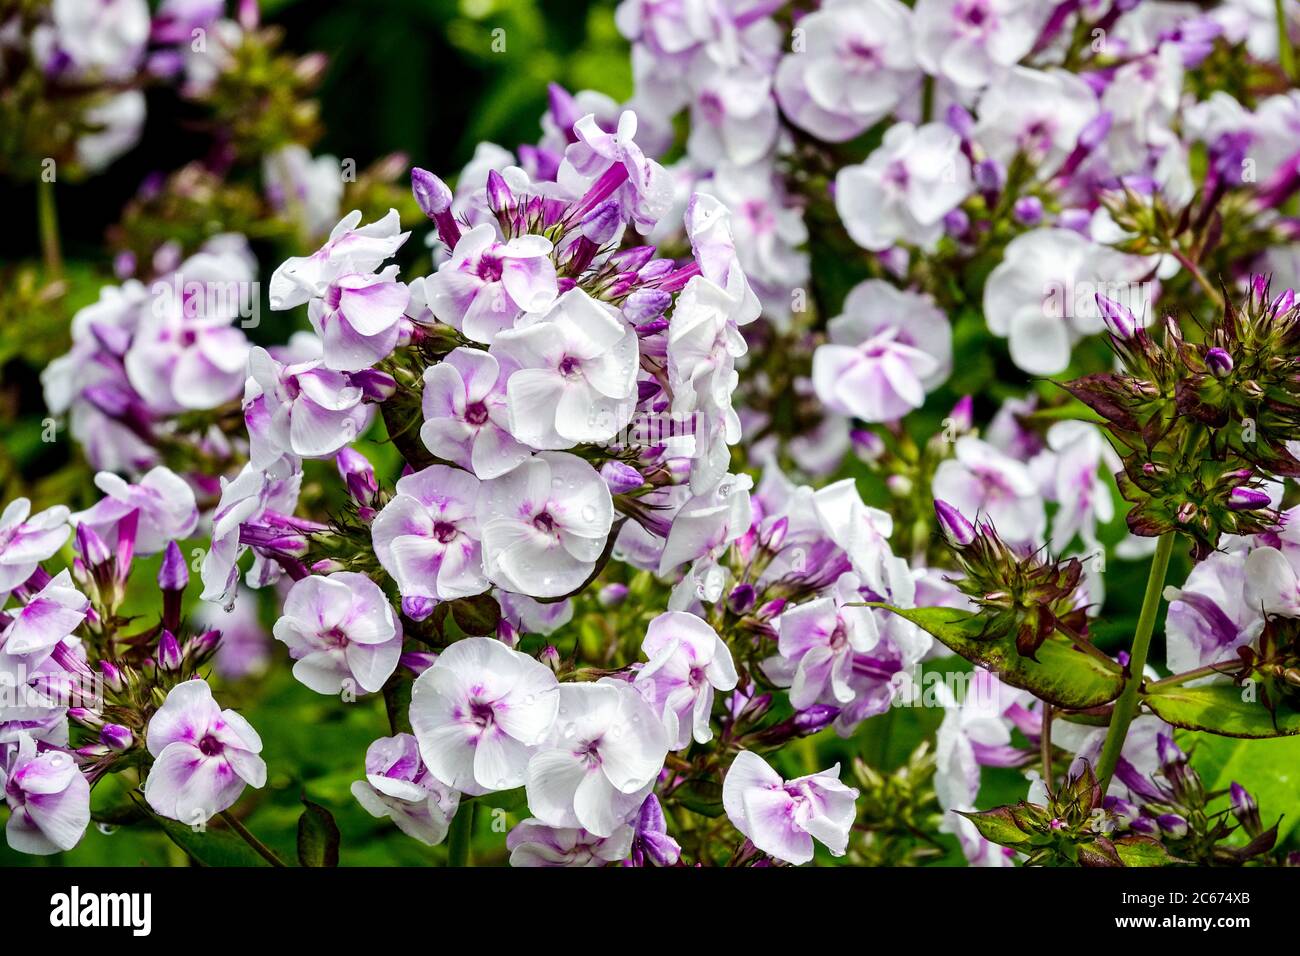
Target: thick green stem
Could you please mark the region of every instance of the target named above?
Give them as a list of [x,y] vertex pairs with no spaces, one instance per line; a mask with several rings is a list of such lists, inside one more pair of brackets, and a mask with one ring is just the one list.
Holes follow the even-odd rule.
[[43,257],[49,280],[62,279],[63,269],[53,182],[41,179],[37,181],[38,197],[38,223]]
[[461,802],[459,809],[451,823],[448,841],[448,865],[454,867],[466,867],[470,865],[470,851],[476,803],[471,800]]
[[1295,54],[1290,37],[1289,26],[1285,8],[1285,0],[1274,0],[1279,48],[1279,62],[1285,75],[1294,82],[1300,78],[1297,74]]
[[1175,537],[1174,532],[1167,532],[1159,538],[1149,575],[1128,664],[1129,678],[1114,708],[1109,728],[1097,766],[1097,778],[1104,794],[1114,773],[1131,723],[1137,711],[1139,693]]
[[259,855],[274,867],[285,867],[286,865],[272,850],[263,843],[236,818],[228,811],[221,811],[219,815],[225,823]]

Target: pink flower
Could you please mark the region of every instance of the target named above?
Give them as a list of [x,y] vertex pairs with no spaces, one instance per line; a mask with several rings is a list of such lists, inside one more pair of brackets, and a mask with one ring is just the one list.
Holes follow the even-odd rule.
[[480,479],[494,478],[506,473],[531,455],[531,450],[509,434],[509,418],[505,387],[511,366],[502,367],[497,357],[481,350],[461,347],[454,350],[441,362],[425,369],[422,408],[425,420],[420,430],[421,439],[433,454],[470,470]]
[[27,580],[35,571],[41,562],[51,557],[63,546],[71,532],[68,509],[63,506],[56,506],[32,516],[30,511],[31,503],[28,498],[16,498],[8,504],[0,515],[0,599]]
[[332,281],[321,298],[313,298],[309,304],[308,317],[323,341],[323,362],[327,368],[342,371],[358,371],[369,368],[392,353],[398,342],[402,319],[410,298],[410,291],[405,284],[394,279],[398,267],[393,266],[378,274],[348,273]]
[[117,547],[122,520],[136,514],[134,537],[134,554],[149,555],[161,552],[170,541],[188,538],[197,528],[198,514],[194,492],[184,480],[162,465],[148,472],[138,484],[130,484],[112,472],[99,472],[95,478],[95,485],[106,494],[95,506],[71,516],[73,524],[84,524],[96,532],[111,549]]
[[376,557],[397,583],[402,596],[449,600],[481,593],[490,586],[483,572],[479,530],[476,512],[479,495],[479,480],[467,472],[443,465],[434,465],[398,480],[395,495],[374,519],[371,531]]
[[632,826],[620,826],[608,837],[597,836],[582,828],[549,826],[534,817],[520,822],[507,836],[506,844],[510,852],[510,865],[516,867],[597,867],[624,860],[631,851],[634,832]]
[[363,405],[364,392],[345,373],[327,369],[319,359],[285,366],[277,362],[263,348],[253,348],[249,358],[249,375],[243,405],[250,442],[250,458],[255,467],[265,468],[288,452],[307,459],[331,457],[357,437],[369,422],[369,412]]
[[685,749],[693,740],[706,744],[713,736],[710,722],[715,690],[730,691],[737,685],[738,676],[730,651],[712,627],[695,615],[683,612],[669,611],[657,616],[649,625],[641,648],[650,661],[636,673],[635,685],[662,716],[670,747],[675,750]]
[[71,634],[85,619],[89,606],[87,598],[73,586],[70,573],[65,569],[52,579],[21,608],[8,610],[9,622],[0,633],[0,683],[8,683],[12,686],[26,682],[49,656],[57,645]]
[[474,341],[491,344],[499,332],[513,328],[520,314],[545,310],[557,297],[557,276],[551,257],[553,243],[540,235],[522,235],[501,243],[492,224],[477,225],[460,237],[449,260],[442,265],[437,273],[424,281],[424,295],[427,306],[438,320],[454,327]]
[[220,710],[207,683],[198,678],[173,686],[162,706],[152,716],[146,730],[146,747],[155,759],[144,785],[145,799],[159,815],[190,825],[200,824],[234,804],[247,784],[259,789],[266,783],[266,765],[261,757],[262,741],[250,724],[234,710]]
[[839,766],[787,782],[762,758],[751,751],[741,751],[730,767],[723,781],[723,804],[729,819],[758,849],[778,859],[797,865],[813,860],[813,837],[825,845],[834,856],[842,856],[846,851],[849,833],[856,815],[855,802],[859,791],[845,786],[839,779]]
[[17,745],[7,751],[0,750],[0,781],[10,813],[6,828],[7,843],[15,851],[36,855],[47,855],[72,849],[80,840],[90,821],[90,786],[71,755],[61,750],[38,751],[35,741],[28,734],[20,734]]
[[401,652],[402,636],[400,623],[382,590],[367,575],[343,571],[324,576],[314,575],[295,582],[285,600],[282,617],[274,624],[273,636],[287,646],[294,661],[293,675],[309,688],[323,694],[336,694],[347,687],[364,692],[378,692],[397,666]]
[[460,801],[460,793],[441,784],[431,775],[421,759],[416,738],[410,734],[403,733],[381,738],[371,743],[366,752],[366,780],[352,783],[351,793],[371,816],[390,819],[405,834],[429,846],[440,844],[445,838]]

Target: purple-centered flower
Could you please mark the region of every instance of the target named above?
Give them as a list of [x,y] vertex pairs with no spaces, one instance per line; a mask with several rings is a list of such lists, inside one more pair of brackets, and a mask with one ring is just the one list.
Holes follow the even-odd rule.
[[[1272,609],[1262,603],[1262,584],[1272,581],[1276,602],[1286,602],[1287,585],[1295,594],[1294,575],[1281,552],[1271,549],[1259,549],[1274,552],[1254,559],[1239,553],[1214,552],[1194,567],[1181,588],[1167,587],[1164,596],[1169,602],[1166,627],[1167,666],[1175,674],[1205,666],[1235,659],[1238,647],[1250,644],[1263,629],[1263,612]],[[1247,581],[1258,577],[1262,583],[1253,585],[1251,599],[1246,596]]]
[[558,711],[552,731],[543,746],[528,760],[526,786],[529,809],[547,824],[559,827],[582,827],[596,835],[610,837],[638,810],[662,769],[670,745],[662,722],[632,685],[608,677],[596,683],[565,683],[559,685]]
[[723,784],[723,804],[731,823],[760,850],[782,861],[798,865],[812,861],[814,837],[826,846],[834,856],[842,856],[846,850],[850,829],[856,816],[855,803],[859,791],[845,786],[839,779],[839,766],[786,782],[759,754],[746,750],[739,753],[728,769]]
[[693,614],[669,610],[650,621],[641,649],[649,660],[636,674],[634,684],[662,717],[671,750],[681,750],[690,745],[692,739],[705,744],[713,738],[710,722],[715,690],[730,691],[737,685],[738,677],[730,650],[709,624]]
[[313,298],[309,303],[308,316],[323,342],[323,364],[329,369],[354,372],[369,368],[392,353],[398,342],[402,322],[411,294],[407,286],[396,279],[397,267],[392,266],[377,274],[350,273],[337,277],[326,288],[322,296]]
[[500,332],[513,328],[522,314],[545,311],[558,296],[556,271],[551,256],[553,249],[551,241],[539,235],[521,235],[504,242],[498,240],[496,226],[482,223],[460,236],[450,257],[435,274],[423,281],[424,303],[438,320],[459,330],[474,341],[491,344]]
[[249,373],[243,404],[250,445],[250,458],[255,467],[265,468],[288,453],[305,458],[330,458],[361,434],[369,420],[369,410],[362,404],[366,393],[346,373],[326,368],[319,359],[284,366],[259,347],[250,350]]
[[410,235],[400,231],[400,219],[396,210],[391,210],[384,218],[360,227],[361,212],[353,211],[335,226],[326,242],[318,251],[307,257],[293,257],[285,261],[273,274],[269,290],[270,305],[273,310],[283,310],[307,303],[314,298],[324,298],[330,285],[343,276],[351,274],[367,275],[373,273],[384,260],[394,255]]
[[372,522],[371,532],[376,558],[397,583],[402,596],[449,600],[481,593],[489,587],[482,568],[482,555],[476,510],[479,496],[479,480],[468,472],[442,465],[434,465],[398,479],[394,496]]
[[90,822],[90,787],[71,754],[61,750],[41,750],[29,733],[18,733],[17,746],[0,749],[0,785],[10,812],[6,828],[7,843],[15,851],[35,855],[48,855],[72,849],[80,840]]
[[71,516],[72,523],[89,527],[114,551],[128,543],[121,539],[119,529],[129,527],[133,522],[122,523],[133,516],[134,554],[151,555],[162,551],[170,541],[188,538],[197,528],[198,514],[194,492],[184,480],[164,466],[158,466],[147,473],[138,484],[131,484],[112,472],[100,472],[95,477],[95,484],[106,495],[95,506]]
[[402,634],[400,622],[380,587],[364,574],[342,571],[325,576],[313,575],[295,582],[285,599],[282,617],[274,624],[273,636],[287,646],[294,661],[293,675],[311,689],[323,694],[336,694],[347,687],[354,692],[378,692],[396,668],[401,652]]
[[462,347],[454,350],[441,362],[425,369],[422,402],[424,422],[420,430],[421,439],[433,454],[470,470],[481,480],[502,476],[531,455],[531,450],[509,434],[509,408],[506,395],[506,381],[513,370],[509,364],[503,368],[496,356],[477,349]]
[[954,457],[941,462],[935,472],[932,488],[934,499],[946,501],[971,522],[990,520],[1004,539],[1013,542],[1038,542],[1046,528],[1043,502],[1031,475],[1023,464],[1003,454],[985,442],[972,436],[963,436],[956,441]]
[[412,734],[401,733],[394,736],[379,738],[370,744],[366,753],[366,779],[352,783],[351,793],[372,817],[390,819],[403,833],[429,846],[437,845],[444,840],[459,805],[460,793],[442,784],[428,771],[421,759],[416,738]]
[[507,381],[507,411],[510,431],[517,440],[538,449],[564,449],[581,442],[610,441],[630,420],[637,401],[636,378],[639,366],[637,336],[613,308],[592,298],[580,289],[572,289],[557,300],[551,309],[534,322],[497,334],[492,350],[501,364],[512,368]]
[[549,826],[535,817],[523,821],[513,828],[507,836],[506,844],[510,854],[510,864],[514,867],[598,867],[625,860],[632,848],[634,832],[632,827],[625,825],[616,828],[612,834],[602,837],[581,828]]
[[193,679],[173,686],[162,706],[151,716],[146,732],[146,746],[154,761],[143,787],[146,800],[156,813],[189,825],[199,825],[234,804],[247,784],[259,789],[266,783],[266,766],[261,756],[262,740],[246,719],[231,709],[221,710],[205,680]]
[[65,569],[51,579],[21,607],[6,612],[8,621],[0,630],[0,684],[11,687],[28,682],[57,646],[83,622],[89,609],[89,600],[73,586],[70,572]]
[[409,716],[423,759],[433,776],[445,785],[470,795],[515,788],[523,783],[529,758],[550,734],[559,706],[556,676],[548,667],[490,637],[473,637],[455,641],[414,683]]
[[914,31],[912,35],[916,57],[927,73],[945,78],[962,87],[974,90],[981,88],[994,76],[1029,53],[1050,10],[1051,5],[1020,0],[919,0],[913,12]]
[[580,215],[612,196],[620,201],[626,219],[632,221],[643,234],[649,232],[668,209],[672,200],[672,187],[668,175],[659,164],[647,158],[635,141],[638,123],[636,114],[630,110],[623,113],[614,132],[608,132],[601,128],[593,114],[576,121],[572,129],[576,140],[567,147],[557,175],[558,183],[573,194],[582,197],[573,208]]
[[69,509],[58,505],[32,516],[30,499],[17,498],[7,504],[0,514],[0,603],[7,594],[31,577],[41,562],[53,556],[67,540],[71,532]]
[[536,597],[560,597],[579,587],[591,573],[605,548],[613,522],[613,504],[609,489],[591,465],[572,454],[543,451],[503,476],[484,482],[480,488],[478,518],[486,574],[491,581],[509,590]]
[[941,384],[951,370],[951,329],[946,317],[927,296],[901,290],[881,280],[867,280],[858,285],[846,296],[842,314],[829,321],[829,343],[817,347],[813,359],[813,381],[817,394],[830,410],[871,422],[893,421],[924,404],[926,393]]

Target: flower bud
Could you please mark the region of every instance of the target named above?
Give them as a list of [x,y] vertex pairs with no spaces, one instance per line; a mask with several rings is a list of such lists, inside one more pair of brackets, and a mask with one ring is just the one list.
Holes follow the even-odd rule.
[[839,708],[829,705],[815,704],[810,707],[797,713],[793,719],[795,728],[800,736],[807,736],[818,732],[831,724],[839,714]]
[[548,645],[543,648],[539,656],[540,662],[558,674],[562,668],[562,663],[560,654],[557,648],[553,645]]
[[762,534],[761,542],[766,550],[776,553],[780,551],[788,534],[789,519],[786,515],[778,519]]
[[1208,350],[1205,355],[1205,362],[1212,374],[1219,378],[1223,378],[1230,374],[1234,366],[1233,359],[1224,349],[1215,347]]
[[1232,812],[1235,818],[1252,837],[1257,835],[1263,830],[1256,801],[1239,783],[1233,781],[1230,786],[1230,796]]
[[613,495],[628,493],[641,487],[645,484],[645,480],[639,471],[627,464],[614,460],[609,460],[601,468],[599,473]]
[[76,546],[88,568],[93,569],[105,564],[111,557],[111,553],[102,538],[88,524],[82,523],[77,525],[75,537]]
[[182,662],[182,654],[180,646],[174,634],[168,630],[163,630],[158,642],[156,657],[157,666],[161,669],[167,671],[176,671],[180,669]]
[[941,531],[952,546],[958,548],[966,547],[974,541],[976,536],[974,526],[955,508],[946,502],[936,499],[934,505],[937,519]]
[[943,219],[944,230],[947,234],[956,238],[960,238],[966,235],[970,228],[970,219],[968,214],[960,208],[956,208],[947,213]]
[[877,461],[884,455],[886,448],[884,441],[878,435],[871,431],[863,429],[855,429],[850,432],[850,439],[854,453],[859,459],[865,463],[871,464]]
[[430,651],[410,651],[402,654],[399,659],[399,664],[411,671],[417,676],[421,674],[435,663],[438,655]]
[[620,203],[613,198],[599,204],[584,216],[578,225],[581,235],[599,247],[609,243],[617,234],[622,222]]
[[1138,327],[1136,319],[1131,311],[1124,305],[1097,292],[1095,298],[1103,320],[1109,332],[1118,340],[1125,341],[1133,337]]
[[435,599],[421,596],[404,596],[401,600],[402,613],[412,621],[422,621],[428,618],[433,612],[438,603]]
[[428,218],[433,219],[440,214],[445,213],[450,209],[453,199],[453,193],[444,181],[434,174],[418,166],[411,169],[412,192],[420,208]]
[[189,582],[189,571],[179,547],[175,541],[169,541],[165,549],[162,563],[157,578],[158,586],[164,591],[183,591]]
[[1231,491],[1228,500],[1228,507],[1235,511],[1247,511],[1266,508],[1270,505],[1269,495],[1264,491],[1246,486],[1239,486]]
[[379,489],[378,483],[371,463],[361,454],[350,447],[345,447],[337,453],[335,461],[340,475],[344,481],[350,495],[355,503],[362,506],[370,505]]
[[1036,226],[1042,221],[1044,212],[1041,200],[1036,196],[1025,196],[1016,201],[1013,208],[1014,217],[1020,223],[1027,226]]
[[1179,814],[1167,813],[1159,816],[1156,821],[1163,832],[1174,839],[1181,839],[1187,835],[1189,828],[1187,820]]
[[495,170],[490,170],[487,177],[486,192],[489,209],[495,214],[508,210],[513,204],[513,195],[508,185],[500,173]]
[[752,584],[742,583],[734,588],[728,596],[728,606],[735,614],[742,615],[754,606],[756,599],[756,591]]
[[617,582],[613,582],[601,588],[597,595],[597,599],[600,606],[607,609],[619,606],[626,598],[629,592],[627,585]]
[[124,752],[130,749],[135,739],[130,729],[120,724],[105,724],[100,730],[100,741],[112,751]]

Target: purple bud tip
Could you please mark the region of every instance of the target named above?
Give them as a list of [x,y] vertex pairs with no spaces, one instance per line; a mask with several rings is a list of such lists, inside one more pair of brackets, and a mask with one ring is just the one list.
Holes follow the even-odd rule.
[[180,646],[174,634],[168,630],[163,630],[158,642],[156,663],[162,670],[173,671],[180,669],[182,661],[182,654]]
[[1220,378],[1226,377],[1234,368],[1233,358],[1224,349],[1215,347],[1208,350],[1205,355],[1205,362],[1211,373]]
[[818,732],[830,724],[839,715],[839,708],[829,705],[815,704],[805,710],[801,711],[794,716],[794,724],[801,735],[810,735]]
[[629,592],[627,585],[615,581],[605,586],[599,591],[597,596],[599,604],[605,608],[613,608],[623,603]]
[[1185,765],[1187,761],[1187,756],[1178,746],[1171,735],[1161,733],[1157,737],[1157,757],[1163,768]]
[[421,209],[427,217],[431,218],[449,211],[454,196],[446,183],[433,173],[415,166],[411,171],[412,192]]
[[997,161],[989,159],[981,161],[974,166],[973,177],[977,188],[982,192],[999,192],[1005,182],[1006,171]]
[[853,429],[850,434],[851,443],[855,453],[859,459],[869,463],[878,460],[886,450],[885,442],[878,435],[871,431],[863,429]]
[[437,655],[428,651],[411,651],[401,655],[398,663],[418,676],[434,664],[437,659]]
[[973,426],[973,396],[967,395],[959,399],[952,408],[949,417],[954,428],[958,431],[969,431]]
[[120,724],[107,724],[100,730],[100,741],[111,750],[118,752],[129,750],[133,743],[134,738],[130,729]]
[[967,234],[970,228],[970,220],[968,214],[959,208],[952,210],[943,217],[944,231],[949,235],[959,238]]
[[603,246],[614,238],[622,224],[621,205],[618,200],[608,199],[595,207],[583,217],[580,223],[580,230],[583,236],[598,246]]
[[936,499],[934,505],[937,519],[941,530],[950,543],[955,547],[961,548],[969,545],[975,540],[976,534],[974,527],[958,510],[946,502]]
[[1270,499],[1267,493],[1261,490],[1244,486],[1240,486],[1233,489],[1229,496],[1228,507],[1235,511],[1247,511],[1269,507]]
[[420,596],[402,597],[401,604],[403,614],[413,621],[422,621],[428,618],[433,612],[438,602],[431,598]]
[[949,106],[946,112],[946,122],[963,140],[970,140],[974,134],[975,122],[970,112],[958,104],[954,103]]
[[553,645],[547,645],[540,653],[539,658],[542,663],[553,670],[558,672],[561,666],[561,657],[557,648]]
[[1013,210],[1015,218],[1022,224],[1029,226],[1039,225],[1043,218],[1043,204],[1037,196],[1025,196],[1015,202]]
[[609,488],[611,494],[624,494],[642,487],[645,483],[644,477],[634,468],[622,462],[612,460],[605,463],[600,470],[601,476]]
[[361,389],[364,397],[368,401],[377,403],[385,401],[397,391],[397,384],[392,375],[374,368],[351,373],[347,376],[350,384]]
[[775,553],[781,550],[789,528],[789,520],[787,516],[783,516],[774,522],[763,535],[762,542],[766,549]]
[[87,566],[93,568],[100,566],[111,558],[111,553],[106,544],[96,531],[84,522],[76,527],[76,546]]
[[185,589],[189,580],[189,571],[181,551],[179,547],[175,541],[170,541],[166,546],[157,579],[159,587],[164,591],[180,591]]
[[1138,324],[1132,312],[1124,305],[1097,292],[1095,299],[1106,327],[1115,338],[1122,341],[1132,338],[1136,331]]
[[111,690],[115,692],[120,692],[124,686],[120,669],[113,663],[106,661],[101,661],[99,665],[100,670],[104,684]]
[[1173,813],[1161,814],[1157,819],[1158,826],[1166,833],[1175,838],[1180,838],[1186,835],[1188,831],[1188,824],[1186,819],[1180,815]]
[[[624,316],[629,321],[639,327],[660,318],[671,304],[672,299],[671,294],[658,289],[640,289],[633,292],[625,299],[622,307]],[[638,328],[638,333],[643,330]]]
[[1254,798],[1237,782],[1233,781],[1230,786],[1230,797],[1234,813],[1240,816],[1254,812],[1258,808]]
[[550,83],[547,88],[549,112],[556,124],[561,130],[568,132],[581,117],[581,113],[573,96],[563,87],[555,83]]
[[503,177],[495,169],[488,172],[486,188],[488,206],[494,213],[498,213],[511,207],[513,203],[513,194]]
[[733,612],[742,616],[754,606],[757,595],[753,584],[743,583],[733,589],[728,597],[728,605]]

